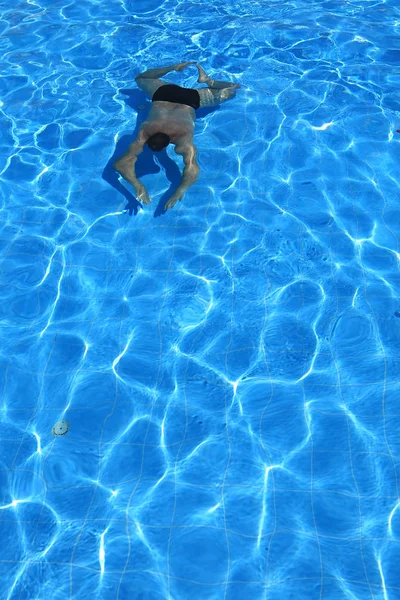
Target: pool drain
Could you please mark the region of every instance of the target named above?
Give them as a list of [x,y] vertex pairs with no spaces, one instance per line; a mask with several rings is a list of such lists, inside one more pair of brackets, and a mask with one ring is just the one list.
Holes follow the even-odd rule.
[[52,429],[52,433],[56,436],[62,436],[69,432],[69,422],[65,420],[61,420],[54,425]]

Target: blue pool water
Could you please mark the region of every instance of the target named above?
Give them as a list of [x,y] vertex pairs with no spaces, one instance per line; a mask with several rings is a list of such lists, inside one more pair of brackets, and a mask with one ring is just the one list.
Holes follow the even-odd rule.
[[[399,112],[400,11],[393,1],[260,2],[148,0],[1,2],[0,155],[1,211],[1,266],[0,556],[2,600],[163,600],[396,599],[400,597],[399,402],[400,299]],[[171,212],[161,209],[179,182],[182,160],[170,149],[157,157],[147,150],[138,159],[137,172],[154,202],[142,209],[111,167],[114,160],[124,152],[148,113],[149,103],[133,81],[140,71],[185,60],[199,61],[212,77],[241,83],[237,97],[214,110],[199,110],[195,138],[201,172],[198,180]],[[166,78],[182,85],[196,86],[196,68]],[[69,432],[56,437],[51,430],[59,420],[69,421]]]

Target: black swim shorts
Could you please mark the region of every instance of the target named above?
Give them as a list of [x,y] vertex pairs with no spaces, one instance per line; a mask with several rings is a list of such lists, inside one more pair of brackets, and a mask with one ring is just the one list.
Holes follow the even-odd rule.
[[157,101],[167,101],[167,102],[183,104],[191,107],[195,109],[199,108],[200,104],[200,97],[198,92],[196,89],[184,88],[174,84],[167,84],[158,88],[152,97],[152,102]]

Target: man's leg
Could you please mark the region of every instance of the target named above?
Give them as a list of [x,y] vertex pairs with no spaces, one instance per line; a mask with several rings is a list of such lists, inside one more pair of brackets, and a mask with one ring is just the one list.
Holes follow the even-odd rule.
[[218,89],[214,90],[209,88],[201,88],[196,90],[199,92],[200,100],[200,108],[220,105],[222,103],[233,98],[236,94],[236,90],[231,88],[223,89]]
[[150,69],[138,75],[135,80],[139,87],[140,87],[151,99],[157,89],[163,85],[168,83],[159,78],[163,76],[172,71],[182,71],[187,65],[195,63],[189,62],[182,62],[184,63],[179,63],[165,67]]
[[197,66],[199,73],[198,83],[207,83],[208,88],[199,88],[198,90],[200,97],[200,107],[216,106],[236,96],[236,89],[240,88],[240,85],[234,83],[214,80],[209,77],[198,63]]

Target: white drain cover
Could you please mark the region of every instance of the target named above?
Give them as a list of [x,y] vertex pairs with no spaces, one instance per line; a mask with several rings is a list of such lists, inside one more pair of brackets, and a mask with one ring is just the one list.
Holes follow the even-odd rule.
[[54,425],[52,429],[52,433],[57,436],[62,436],[66,434],[69,430],[69,422],[65,420],[61,420]]

